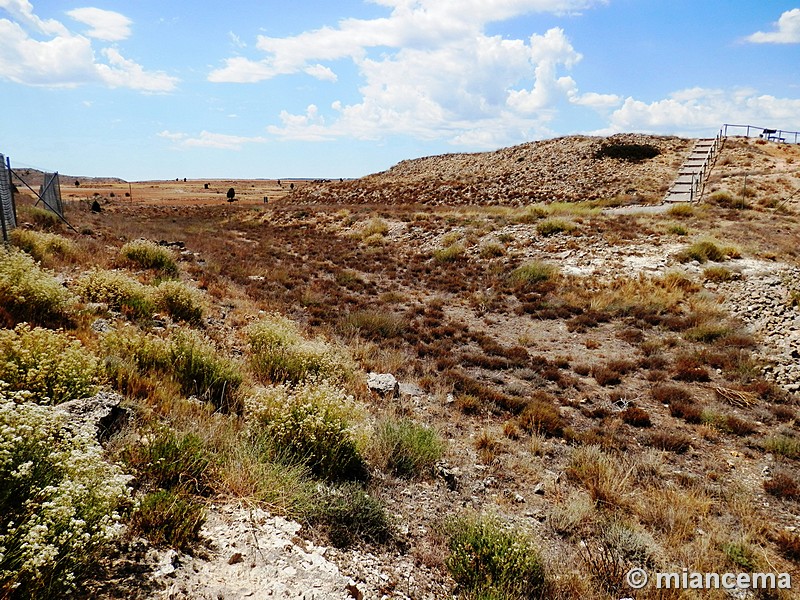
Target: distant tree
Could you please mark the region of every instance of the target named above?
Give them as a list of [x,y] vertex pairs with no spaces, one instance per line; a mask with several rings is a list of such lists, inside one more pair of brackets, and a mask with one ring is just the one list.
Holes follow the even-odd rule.
[[232,186],[227,192],[227,196],[228,202],[233,202],[235,198],[235,190]]
[[294,183],[290,183],[290,189],[293,190],[294,188]]
[[80,187],[80,185],[81,185],[79,180],[76,180],[74,183],[75,187]]
[[205,190],[209,189],[209,183],[205,183],[204,185],[204,189],[207,189]]

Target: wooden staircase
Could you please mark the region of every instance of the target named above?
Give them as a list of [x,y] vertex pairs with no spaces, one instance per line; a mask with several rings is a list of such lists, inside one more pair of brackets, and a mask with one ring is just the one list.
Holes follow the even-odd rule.
[[668,191],[664,199],[665,203],[688,202],[695,202],[700,200],[704,189],[705,181],[715,161],[723,143],[723,136],[719,135],[715,138],[699,139],[679,170],[678,176]]

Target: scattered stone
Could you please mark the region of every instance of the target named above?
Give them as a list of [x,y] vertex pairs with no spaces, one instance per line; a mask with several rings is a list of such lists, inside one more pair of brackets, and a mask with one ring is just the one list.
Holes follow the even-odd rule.
[[55,406],[56,410],[66,414],[68,418],[68,427],[91,427],[96,430],[99,441],[104,442],[121,429],[129,417],[129,411],[119,406],[123,399],[122,395],[112,392],[101,391],[92,397],[68,401]]
[[420,397],[425,395],[424,390],[419,386],[415,384],[407,383],[399,383],[399,392],[400,396],[416,397]]
[[114,328],[108,320],[101,318],[97,318],[91,325],[91,329],[95,332],[101,334],[111,332]]
[[388,373],[378,374],[380,373],[369,372],[367,379],[367,385],[370,390],[384,397],[398,397],[400,392],[400,387],[398,382],[394,375]]

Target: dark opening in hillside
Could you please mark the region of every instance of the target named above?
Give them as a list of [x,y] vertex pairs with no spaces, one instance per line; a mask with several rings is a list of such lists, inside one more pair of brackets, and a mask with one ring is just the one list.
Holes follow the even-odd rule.
[[660,151],[657,147],[647,144],[634,144],[616,143],[614,144],[606,144],[596,151],[594,157],[598,159],[607,158],[613,158],[633,162],[639,162],[653,158],[659,155]]

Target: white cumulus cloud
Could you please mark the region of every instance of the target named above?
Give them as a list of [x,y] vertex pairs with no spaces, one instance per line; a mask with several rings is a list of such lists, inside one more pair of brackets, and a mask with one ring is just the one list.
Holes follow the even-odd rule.
[[160,137],[166,139],[172,142],[177,146],[183,148],[207,148],[227,150],[241,150],[245,144],[260,143],[265,143],[269,139],[259,136],[254,136],[250,137],[216,133],[210,132],[204,130],[195,136],[180,132],[172,132],[168,130],[164,130],[157,135]]
[[132,21],[127,17],[117,12],[90,7],[85,8],[80,8],[69,11],[66,14],[77,21],[90,26],[90,28],[85,34],[89,37],[104,41],[120,41],[130,37]]
[[53,87],[74,87],[86,84],[97,83],[111,87],[123,87],[150,93],[170,92],[176,88],[179,79],[160,71],[151,71],[123,56],[119,50],[113,47],[99,48],[99,55],[105,58],[105,62],[99,59],[91,38],[104,41],[119,41],[129,37],[131,21],[119,13],[97,9],[76,9],[70,13],[73,18],[92,27],[86,35],[76,34],[54,19],[42,19],[35,14],[32,5],[25,0],[0,0],[0,15],[4,12],[11,18],[0,18],[0,78],[27,85]]
[[554,118],[556,105],[574,103],[607,111],[613,97],[595,92],[582,93],[567,72],[582,59],[561,27],[523,39],[510,39],[487,33],[487,24],[538,12],[573,13],[604,2],[599,0],[372,0],[390,9],[389,16],[370,19],[343,19],[335,26],[328,26],[283,38],[259,36],[255,46],[263,55],[230,57],[207,77],[212,82],[253,83],[289,74],[304,73],[323,81],[338,82],[334,62],[348,60],[356,67],[360,79],[358,100],[348,104],[336,102],[325,110],[326,118],[282,111],[279,125],[267,129],[273,135],[288,139],[330,139],[344,136],[373,140],[396,134],[411,135],[422,140],[449,139],[452,143],[490,146],[518,139],[532,132],[544,132],[546,123]]
[[800,8],[796,8],[783,13],[775,25],[775,30],[770,32],[765,32],[759,31],[747,37],[747,40],[754,43],[770,43],[789,44],[800,43]]

